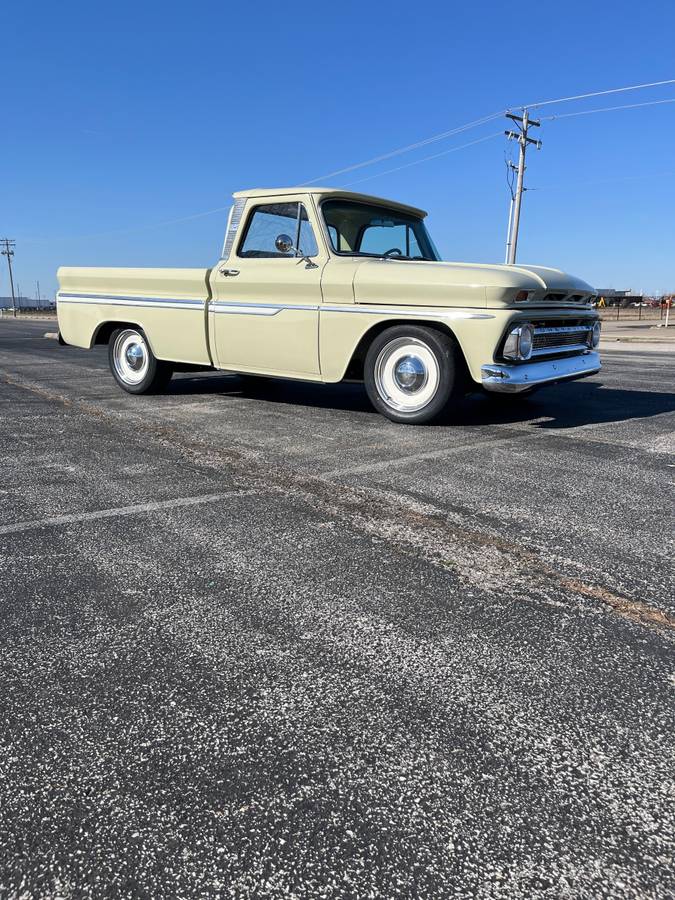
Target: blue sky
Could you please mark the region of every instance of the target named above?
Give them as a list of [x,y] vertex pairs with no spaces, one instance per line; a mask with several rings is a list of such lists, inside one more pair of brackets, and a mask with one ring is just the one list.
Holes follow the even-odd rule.
[[[37,278],[45,295],[55,290],[58,265],[206,266],[219,256],[226,212],[168,224],[158,224],[227,205],[234,189],[301,183],[505,108],[539,100],[675,77],[675,4],[668,2],[543,2],[454,4],[449,2],[236,3],[70,2],[13,4],[3,12],[0,63],[4,88],[1,158],[0,237],[16,238],[15,270],[23,293],[33,295]],[[540,128],[543,150],[530,153],[518,261],[558,266],[601,286],[675,292],[675,103],[557,120]],[[500,137],[386,175],[378,174],[503,129],[502,120],[328,182],[406,201],[430,210],[429,227],[445,259],[502,262],[508,205],[504,159],[507,142]],[[550,114],[675,96],[673,85],[546,109]],[[0,294],[9,293],[4,257],[0,266]]]

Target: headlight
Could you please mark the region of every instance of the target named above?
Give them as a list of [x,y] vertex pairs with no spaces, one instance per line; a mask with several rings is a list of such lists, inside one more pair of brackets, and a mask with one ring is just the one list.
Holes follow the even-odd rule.
[[512,328],[507,337],[503,351],[503,356],[510,359],[523,360],[529,359],[532,353],[533,339],[534,332],[532,326],[528,324],[521,324]]
[[589,333],[588,339],[588,343],[591,348],[594,349],[598,347],[600,341],[601,331],[601,325],[600,321],[596,321],[593,326]]

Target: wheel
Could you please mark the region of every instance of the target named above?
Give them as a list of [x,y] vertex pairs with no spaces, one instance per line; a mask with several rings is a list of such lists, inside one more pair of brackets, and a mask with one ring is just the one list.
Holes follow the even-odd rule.
[[465,370],[461,352],[450,335],[427,327],[405,325],[389,328],[374,339],[367,352],[364,368],[364,380],[367,393],[375,409],[393,421],[410,424],[424,424],[436,419],[464,394]]
[[115,330],[110,337],[109,348],[109,362],[112,373],[118,384],[126,391],[133,394],[140,394],[160,391],[165,388],[172,376],[171,364],[156,359],[141,328],[127,327]]

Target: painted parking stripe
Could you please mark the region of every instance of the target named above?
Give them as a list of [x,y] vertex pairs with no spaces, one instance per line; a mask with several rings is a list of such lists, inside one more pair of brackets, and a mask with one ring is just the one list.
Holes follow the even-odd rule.
[[6,525],[0,526],[0,535],[21,533],[25,531],[118,517],[153,512],[168,509],[201,505],[241,496],[251,495],[258,492],[253,490],[239,490],[227,492],[179,498],[163,501],[157,501],[116,508],[111,508],[24,521]]

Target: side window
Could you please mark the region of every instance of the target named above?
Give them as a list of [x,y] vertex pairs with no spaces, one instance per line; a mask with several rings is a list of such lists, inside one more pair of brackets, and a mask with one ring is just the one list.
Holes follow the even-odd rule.
[[238,256],[245,258],[274,258],[293,257],[297,254],[292,250],[287,253],[280,252],[276,247],[276,239],[281,233],[290,236],[301,255],[314,256],[318,254],[318,247],[304,205],[297,202],[287,202],[261,205],[254,208],[249,217],[243,238],[238,250]]

